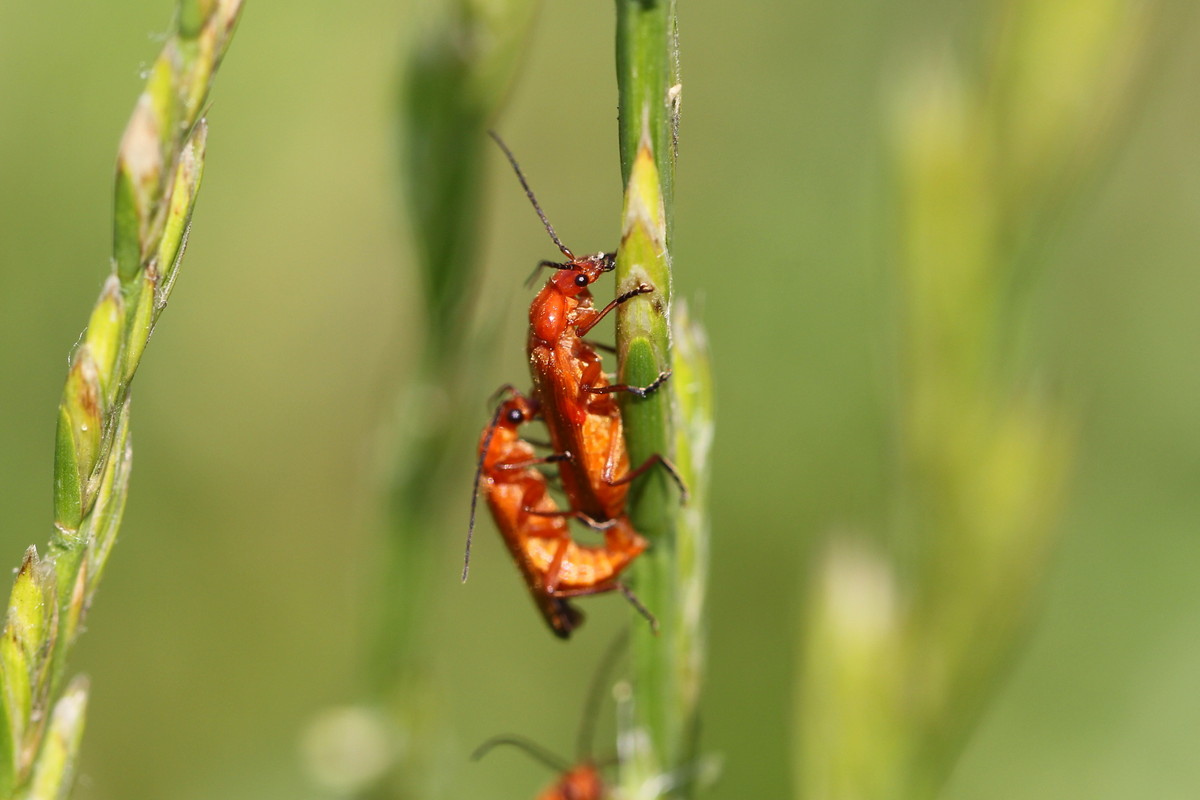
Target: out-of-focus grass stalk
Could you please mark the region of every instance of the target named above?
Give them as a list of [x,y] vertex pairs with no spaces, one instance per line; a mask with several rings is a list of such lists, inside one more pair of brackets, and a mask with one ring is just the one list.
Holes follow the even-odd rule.
[[1062,402],[1046,392],[1035,353],[1027,352],[1027,290],[1044,239],[1053,233],[1051,214],[1112,144],[1112,123],[1124,106],[1146,43],[1148,4],[1126,0],[1009,0],[995,3],[989,30],[996,32],[982,68],[947,59],[920,67],[898,95],[893,151],[899,245],[896,255],[900,378],[896,416],[897,476],[887,548],[856,536],[834,536],[804,614],[802,674],[797,699],[799,797],[806,798],[925,798],[937,794],[1030,621],[1071,471],[1075,427]]
[[66,657],[89,607],[118,530],[127,495],[131,451],[129,439],[129,388],[148,340],[167,301],[186,245],[188,229],[202,174],[207,128],[201,116],[212,81],[239,16],[241,0],[189,0],[180,4],[174,30],[153,67],[122,140],[118,154],[114,216],[113,273],[105,283],[82,338],[73,352],[59,411],[54,470],[54,531],[44,557],[30,546],[14,583],[0,647],[0,797],[64,798],[70,789],[73,766],[83,728],[87,689],[82,679],[61,691]]
[[622,413],[631,464],[638,465],[656,453],[672,459],[692,492],[687,506],[663,471],[654,470],[635,481],[629,496],[629,513],[636,528],[652,542],[631,569],[631,582],[643,603],[658,617],[661,632],[656,637],[645,624],[635,624],[632,642],[632,700],[621,743],[621,784],[628,799],[690,795],[694,782],[697,711],[704,663],[704,600],[707,570],[707,458],[713,423],[712,388],[704,336],[700,327],[681,312],[671,325],[671,237],[675,149],[680,93],[675,5],[674,1],[617,0],[617,64],[621,158],[626,188],[617,265],[617,292],[648,282],[656,290],[621,305],[616,323],[620,381],[645,386],[664,370],[674,370],[666,388],[645,399],[623,398]]
[[371,690],[392,723],[396,748],[390,768],[363,790],[379,797],[435,797],[442,791],[438,776],[453,774],[453,762],[444,763],[441,696],[427,673],[422,622],[431,613],[431,582],[453,581],[457,572],[443,570],[432,560],[450,533],[443,524],[446,497],[467,500],[470,483],[458,483],[476,434],[461,423],[481,413],[481,396],[473,379],[476,354],[468,348],[469,313],[481,273],[479,250],[486,153],[491,144],[485,132],[502,106],[515,75],[539,4],[536,0],[455,0],[438,7],[413,38],[413,52],[403,72],[400,101],[402,183],[417,247],[424,315],[420,363],[399,397],[389,451],[389,515],[371,661]]

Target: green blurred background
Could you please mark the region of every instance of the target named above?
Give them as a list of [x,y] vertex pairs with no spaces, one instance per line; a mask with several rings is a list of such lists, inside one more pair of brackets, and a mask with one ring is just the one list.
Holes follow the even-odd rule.
[[[416,10],[407,3],[249,3],[213,94],[207,170],[182,276],[133,391],[134,480],[122,535],[73,663],[94,680],[77,798],[314,797],[297,745],[314,713],[359,696],[380,522],[383,424],[414,360],[417,278],[397,186],[395,94]],[[763,8],[681,3],[684,93],[676,214],[676,288],[708,323],[718,383],[709,667],[702,748],[725,757],[713,798],[788,797],[790,711],[799,600],[810,546],[830,526],[879,523],[886,466],[889,202],[882,136],[890,73],[971,4],[819,2]],[[1200,400],[1199,251],[1200,31],[1195,14],[1177,14],[1125,124],[1125,139],[1059,226],[1042,286],[1040,344],[1082,419],[1080,467],[1039,622],[948,786],[946,798],[1180,798],[1200,795],[1195,743],[1200,724]],[[1,561],[16,566],[25,545],[48,539],[54,419],[68,355],[108,269],[115,146],[171,14],[169,2],[0,5],[0,461]],[[515,753],[469,764],[470,749],[496,732],[517,731],[569,754],[592,666],[625,616],[618,599],[589,600],[591,622],[568,647],[544,634],[491,531],[479,537],[471,583],[457,582],[473,454],[462,453],[461,501],[446,513],[431,647],[461,757],[450,797],[529,797],[549,776]],[[620,207],[610,4],[547,0],[525,68],[500,123],[564,241],[579,251],[613,246]],[[462,425],[483,426],[486,394],[503,381],[524,382],[525,274],[553,251],[498,154],[491,158],[486,263],[472,328],[500,354],[477,380],[479,414]]]

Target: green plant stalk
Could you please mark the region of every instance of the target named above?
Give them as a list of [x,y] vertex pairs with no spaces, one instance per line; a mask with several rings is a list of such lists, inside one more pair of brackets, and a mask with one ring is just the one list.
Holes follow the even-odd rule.
[[838,532],[818,561],[818,572],[805,598],[802,638],[805,644],[800,655],[802,679],[795,693],[797,752],[794,764],[799,797],[820,800],[839,798],[867,798],[897,800],[908,797],[909,782],[903,771],[911,762],[911,739],[900,703],[905,694],[905,677],[900,668],[905,654],[901,609],[893,568],[875,543],[847,532]]
[[659,618],[659,635],[637,624],[631,641],[633,680],[629,728],[623,731],[621,783],[628,798],[687,796],[695,783],[686,777],[695,770],[697,708],[703,668],[703,611],[707,564],[707,519],[705,514],[707,453],[712,427],[711,381],[702,331],[691,322],[676,327],[678,350],[672,350],[670,241],[679,87],[675,3],[618,0],[616,57],[619,94],[619,137],[626,190],[616,272],[618,293],[646,282],[655,290],[622,304],[616,319],[620,382],[644,386],[669,369],[674,373],[666,388],[646,398],[625,397],[621,405],[630,464],[638,465],[657,453],[672,459],[692,494],[686,507],[664,470],[652,470],[633,483],[628,500],[629,517],[652,546],[631,567],[630,581],[643,603]]
[[536,0],[507,0],[499,3],[463,0],[448,5],[447,13],[431,24],[432,32],[420,38],[404,76],[401,102],[403,181],[417,251],[425,313],[422,348],[417,373],[399,401],[393,470],[389,480],[391,519],[384,613],[379,620],[373,684],[387,687],[407,667],[419,626],[415,616],[423,611],[412,589],[423,585],[431,570],[428,547],[443,538],[433,529],[455,465],[462,462],[457,448],[474,437],[461,435],[461,415],[469,413],[462,384],[468,379],[463,321],[479,276],[479,234],[482,224],[486,128],[497,113],[519,66],[519,59],[538,6]]
[[1030,252],[1057,233],[1046,211],[1064,200],[1114,142],[1111,124],[1135,80],[1150,4],[1115,0],[1041,3],[1036,0],[997,0],[987,30],[996,32],[982,68],[940,60],[913,71],[899,97],[893,141],[898,243],[895,259],[900,377],[894,420],[896,464],[886,548],[839,533],[819,568],[817,587],[804,611],[802,673],[798,689],[796,782],[802,798],[931,798],[937,796],[1015,652],[1036,607],[1048,554],[1053,548],[1074,457],[1075,423],[1062,401],[1043,389],[1043,371],[1029,345],[1028,287],[1041,264]]
[[705,610],[708,579],[710,529],[708,507],[710,476],[709,459],[715,428],[714,387],[706,332],[699,322],[691,317],[688,305],[680,301],[675,304],[672,321],[672,391],[676,423],[674,430],[674,453],[681,476],[691,495],[683,508],[676,508],[675,607],[678,617],[672,648],[675,696],[673,700],[680,722],[680,739],[671,783],[686,797],[699,785],[702,777],[697,738],[699,701],[703,682],[706,646]]
[[502,106],[518,70],[540,1],[534,0],[454,0],[431,26],[432,30],[418,40],[404,77],[402,103],[404,186],[420,261],[427,338],[423,352],[425,371],[445,371],[462,349],[466,334],[462,320],[475,295],[474,286],[479,274],[479,248],[486,155],[492,145],[484,134]]
[[486,130],[501,108],[517,72],[540,2],[536,0],[455,0],[441,8],[414,39],[414,49],[404,69],[399,102],[401,182],[414,235],[422,291],[423,337],[418,366],[398,399],[387,454],[388,529],[375,612],[373,644],[368,666],[372,701],[383,706],[403,746],[385,774],[360,791],[371,797],[434,797],[442,793],[441,776],[454,773],[440,706],[444,698],[428,672],[423,639],[432,604],[432,587],[449,578],[435,558],[445,540],[447,497],[459,507],[470,486],[461,469],[475,436],[461,421],[480,412],[478,387],[471,384],[477,363],[465,323],[480,275],[480,248],[488,141]]
[[87,700],[88,684],[86,679],[77,676],[68,686],[54,707],[43,747],[35,766],[27,791],[21,795],[21,800],[64,800],[69,796],[74,777],[75,763],[84,727]]
[[179,5],[175,29],[153,67],[122,140],[118,155],[114,215],[113,273],[105,283],[82,338],[73,353],[60,406],[55,445],[53,508],[55,530],[43,558],[31,546],[15,579],[0,649],[0,796],[59,797],[69,792],[71,771],[83,727],[86,686],[77,680],[59,699],[67,653],[79,631],[114,542],[127,495],[130,459],[129,428],[129,388],[155,323],[166,304],[186,242],[187,232],[201,178],[207,129],[201,115],[213,79],[240,12],[241,0],[186,0]]
[[[661,470],[652,470],[633,484],[628,497],[628,512],[634,525],[652,545],[633,565],[630,580],[644,605],[658,617],[660,631],[654,636],[645,625],[635,626],[632,641],[634,722],[642,729],[643,751],[637,760],[623,765],[622,780],[627,787],[669,770],[681,750],[685,715],[678,709],[674,643],[678,630],[676,567],[677,550],[676,509],[680,501]],[[671,366],[667,314],[670,278],[663,211],[655,164],[648,145],[636,157],[626,197],[625,226],[618,251],[618,293],[641,282],[655,286],[655,292],[623,304],[617,320],[617,343],[621,382],[646,386]],[[631,465],[641,464],[657,452],[674,459],[674,430],[669,391],[660,391],[644,399],[622,401],[622,414]]]
[[680,101],[680,87],[676,0],[616,0],[617,29],[616,46],[619,142],[623,184],[628,186],[635,158],[644,137],[648,137],[659,177],[659,188],[666,214],[666,240],[669,247],[673,230],[673,207],[676,146]]
[[910,580],[907,636],[913,740],[913,796],[933,796],[945,780],[1028,626],[1039,594],[1048,553],[1052,551],[1074,461],[1076,425],[1066,404],[1043,388],[1044,369],[1030,347],[1029,290],[1037,276],[1051,266],[1038,257],[1038,243],[1056,237],[1054,209],[1075,193],[1117,143],[1116,125],[1142,75],[1157,4],[1113,0],[1040,3],[1035,0],[1007,0],[992,7],[998,33],[979,81],[929,74],[919,80],[896,130],[902,245],[900,253],[902,350],[906,371],[897,420],[900,458],[895,535],[914,544],[903,570]]

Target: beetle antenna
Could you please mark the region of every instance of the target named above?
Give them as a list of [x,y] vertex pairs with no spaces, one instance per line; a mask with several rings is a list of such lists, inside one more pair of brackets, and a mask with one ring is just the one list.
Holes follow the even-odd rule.
[[519,390],[512,384],[505,383],[489,396],[487,403],[489,407],[501,402],[502,399],[510,396],[519,396]]
[[464,584],[468,578],[470,553],[475,523],[480,481],[485,460],[493,437],[498,425],[503,405],[497,407],[488,426],[487,434],[481,448],[476,470],[470,512],[470,518],[466,542],[463,569],[461,579]]
[[572,766],[553,753],[531,741],[522,737],[511,735],[501,735],[486,741],[475,750],[471,757],[473,761],[481,758],[494,748],[501,745],[510,745],[522,750],[533,758],[559,773],[566,773]]
[[488,134],[498,145],[504,153],[516,174],[527,196],[545,227],[552,240],[566,257],[573,262],[575,258],[573,254],[560,240],[551,224],[541,208],[518,163],[509,148],[495,131],[489,129]]

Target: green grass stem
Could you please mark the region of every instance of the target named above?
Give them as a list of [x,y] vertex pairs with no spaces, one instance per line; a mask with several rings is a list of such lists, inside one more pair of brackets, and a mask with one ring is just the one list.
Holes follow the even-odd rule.
[[131,451],[129,439],[130,386],[153,328],[165,308],[183,252],[203,169],[207,127],[202,114],[213,79],[240,13],[241,0],[186,0],[179,5],[175,27],[153,67],[127,127],[118,152],[114,212],[113,273],[105,283],[80,342],[73,351],[59,411],[55,447],[53,507],[55,528],[45,555],[30,547],[14,582],[0,652],[0,797],[64,798],[70,789],[74,762],[82,733],[87,689],[80,679],[61,692],[68,651],[79,632],[115,540],[127,497]]
[[1051,266],[1039,258],[1056,233],[1057,209],[1115,143],[1113,121],[1127,103],[1145,45],[1147,4],[1117,0],[1044,3],[1037,0],[1005,0],[992,4],[982,19],[993,36],[976,58],[954,59],[951,48],[911,70],[898,92],[891,135],[894,185],[897,392],[893,419],[895,467],[885,541],[839,531],[818,563],[818,575],[803,614],[801,675],[797,692],[796,782],[799,796],[811,800],[933,797],[938,794],[1030,625],[1058,528],[1074,458],[1076,425],[1066,403],[1045,388],[1047,370],[1030,344],[1029,286]]
[[616,49],[618,92],[619,138],[623,182],[628,185],[636,157],[644,137],[648,137],[649,149],[655,160],[659,178],[660,193],[668,213],[665,222],[669,244],[673,223],[671,211],[673,207],[675,163],[681,88],[679,70],[676,0],[616,0],[617,26]]
[[616,46],[622,171],[626,187],[616,273],[618,293],[647,282],[656,290],[621,305],[616,322],[620,381],[645,386],[664,370],[674,370],[666,388],[645,399],[625,397],[621,404],[630,464],[638,465],[657,453],[672,459],[691,491],[687,505],[663,470],[653,470],[635,481],[629,496],[629,514],[636,528],[651,541],[651,548],[631,567],[631,582],[643,603],[657,615],[661,629],[657,637],[644,625],[636,625],[632,641],[632,704],[622,736],[621,783],[627,798],[687,797],[695,786],[687,776],[695,771],[698,703],[703,671],[704,613],[708,533],[706,513],[707,449],[712,433],[711,380],[703,334],[697,324],[681,317],[675,320],[673,350],[671,310],[671,234],[677,118],[680,98],[675,3],[618,0]]
[[443,695],[429,671],[424,623],[433,607],[433,586],[450,579],[434,560],[446,536],[447,498],[456,509],[470,488],[460,469],[476,434],[461,422],[479,415],[479,388],[471,383],[480,361],[469,345],[467,320],[481,273],[480,248],[489,128],[505,101],[539,5],[538,0],[454,0],[423,22],[404,70],[399,101],[401,180],[414,237],[424,312],[419,362],[398,398],[388,444],[388,518],[369,667],[372,701],[382,705],[401,745],[388,769],[360,791],[374,797],[436,797],[443,790],[440,776],[452,773],[457,753],[447,752],[448,733],[443,726]]

